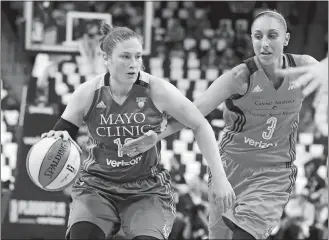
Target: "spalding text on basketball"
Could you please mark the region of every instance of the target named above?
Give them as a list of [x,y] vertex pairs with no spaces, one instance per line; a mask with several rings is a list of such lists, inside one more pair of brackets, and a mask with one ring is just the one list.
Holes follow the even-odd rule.
[[50,177],[48,178],[52,178],[58,164],[61,160],[65,152],[69,146],[69,145],[63,142],[62,141],[60,148],[57,153],[54,159],[50,165],[44,173],[44,175]]

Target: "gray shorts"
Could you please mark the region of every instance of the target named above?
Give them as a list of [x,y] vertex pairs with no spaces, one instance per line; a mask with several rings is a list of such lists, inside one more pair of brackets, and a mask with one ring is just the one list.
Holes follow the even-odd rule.
[[224,158],[223,163],[226,174],[235,192],[237,199],[236,204],[234,208],[224,212],[216,205],[210,202],[209,229],[209,239],[231,239],[234,224],[246,231],[257,239],[266,239],[272,231],[273,228],[276,227],[283,213],[283,210],[289,200],[290,194],[296,179],[297,171],[297,167],[293,165],[287,165],[268,167],[249,167],[240,165],[229,159]]
[[[91,176],[82,178],[77,180],[72,189],[72,201],[70,212],[66,236],[68,239],[70,229],[74,223],[85,221],[91,222],[100,227],[108,238],[116,234],[121,229],[129,240],[130,239],[140,235],[152,236],[159,239],[167,239],[171,231],[176,213],[174,198],[174,193],[171,188],[170,176],[167,170],[162,170],[155,175],[136,181],[122,184],[116,183],[107,183],[102,185],[100,181]],[[110,232],[109,225],[113,222],[116,226],[112,233]]]

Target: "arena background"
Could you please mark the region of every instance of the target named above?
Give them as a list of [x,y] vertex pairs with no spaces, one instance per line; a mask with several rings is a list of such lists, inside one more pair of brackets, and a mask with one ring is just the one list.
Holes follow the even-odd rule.
[[[275,8],[287,18],[288,28],[291,33],[291,41],[285,52],[310,55],[321,61],[328,53],[328,1],[276,2],[223,2],[96,2],[51,2],[47,1],[29,2],[9,2],[1,1],[1,194],[2,239],[63,239],[70,201],[70,189],[60,192],[46,192],[36,187],[27,176],[25,165],[26,155],[32,145],[39,140],[40,134],[52,128],[64,109],[68,99],[77,86],[105,70],[97,40],[98,22],[103,19],[116,26],[127,26],[144,36],[144,63],[147,72],[168,80],[192,101],[209,86],[215,78],[253,54],[249,32],[252,17],[262,9]],[[271,239],[328,239],[328,186],[326,162],[328,154],[328,100],[319,103],[315,92],[303,102],[298,136],[296,164],[299,170],[293,195],[277,228],[272,231]],[[207,219],[206,164],[195,142],[191,130],[185,129],[163,141],[162,162],[170,170],[176,191],[178,216],[170,239],[207,239]],[[207,117],[219,139],[224,125],[221,105]],[[81,127],[78,140],[79,145],[85,140],[85,129]]]

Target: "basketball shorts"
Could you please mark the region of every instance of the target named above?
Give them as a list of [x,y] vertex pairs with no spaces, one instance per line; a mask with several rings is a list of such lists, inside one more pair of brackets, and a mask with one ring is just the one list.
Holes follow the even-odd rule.
[[[76,181],[72,189],[72,201],[66,234],[66,238],[69,238],[70,229],[74,223],[85,221],[94,223],[103,230],[107,239],[115,235],[120,229],[125,235],[125,237],[131,239],[140,235],[145,235],[154,237],[160,239],[167,239],[171,231],[176,213],[174,198],[174,193],[171,187],[171,183],[170,176],[167,170],[162,169],[158,171],[152,176],[132,182],[123,183],[105,182],[92,176],[84,174],[84,176]],[[115,226],[111,233],[109,227],[112,221]]]
[[[262,167],[250,167],[238,164],[232,160],[225,158],[223,164],[227,177],[236,195],[236,203],[233,209],[223,212],[218,205],[210,201],[210,206],[209,223],[208,227],[209,231],[209,239],[231,239],[233,230],[235,225],[246,231],[257,239],[266,239],[271,233],[273,228],[276,227],[283,213],[284,208],[288,202],[297,174],[297,167],[292,164],[283,164],[282,166]],[[209,179],[211,182],[211,173]]]

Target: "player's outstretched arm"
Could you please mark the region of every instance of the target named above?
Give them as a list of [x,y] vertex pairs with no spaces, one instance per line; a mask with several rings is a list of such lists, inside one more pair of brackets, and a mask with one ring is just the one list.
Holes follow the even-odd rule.
[[[225,73],[216,79],[208,89],[198,98],[194,102],[194,103],[201,113],[205,116],[215,109],[223,102],[233,94],[237,93],[243,95],[248,87],[248,84],[246,80],[248,77],[249,72],[245,64],[240,64],[231,70]],[[151,133],[151,132],[139,138],[129,142],[124,145],[122,149],[123,153],[126,154],[131,153],[134,149],[138,149],[137,153],[146,151],[155,145],[157,141],[159,141],[177,132],[186,127],[185,125],[178,121],[174,118],[170,118],[168,121],[167,128],[163,132],[159,134]]]
[[154,103],[159,110],[165,112],[186,126],[192,129],[196,140],[201,152],[205,158],[212,172],[212,179],[216,186],[213,190],[213,195],[216,199],[224,200],[224,208],[226,209],[230,208],[235,200],[235,196],[232,188],[227,179],[220,157],[214,133],[209,123],[208,122],[194,104],[189,100],[176,88],[170,83],[158,78],[154,78],[150,80],[151,97]]

